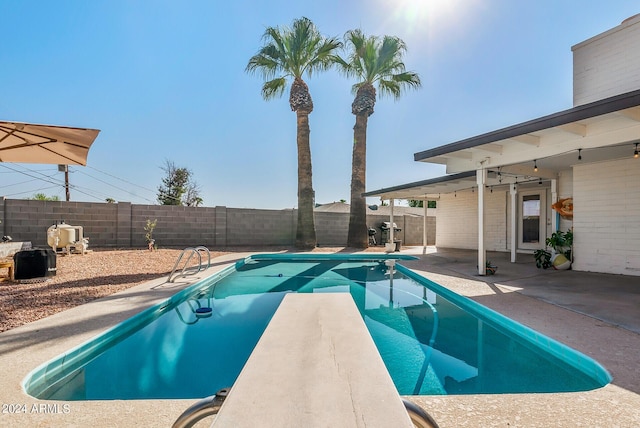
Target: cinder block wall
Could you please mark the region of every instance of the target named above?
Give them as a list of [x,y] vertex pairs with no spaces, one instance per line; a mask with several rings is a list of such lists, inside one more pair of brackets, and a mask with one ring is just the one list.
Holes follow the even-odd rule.
[[[158,220],[152,236],[158,245],[169,247],[194,246],[200,245],[209,246],[215,246],[215,212],[216,208],[200,207],[168,206],[152,205],[131,205],[131,247],[142,247],[146,246],[145,229],[147,220]],[[104,244],[109,247],[109,242]]]
[[45,246],[47,242],[47,229],[54,224],[63,221],[68,224],[78,226],[83,226],[84,235],[90,237],[90,244],[105,245],[110,242],[114,247],[117,241],[117,204],[53,201],[18,200],[6,199],[3,203],[4,220],[0,227],[3,231],[3,235],[8,235],[17,241],[31,241],[34,246]]
[[295,241],[295,226],[297,218],[297,211],[290,210],[232,209],[228,208],[227,212],[226,225],[227,229],[226,236],[226,245],[219,246],[251,246],[255,245],[259,246],[270,245],[284,246],[293,245]]
[[[135,205],[125,202],[114,204],[55,201],[17,200],[1,198],[0,203],[0,230],[3,235],[10,235],[16,241],[31,241],[34,246],[47,247],[47,229],[52,225],[63,220],[68,224],[83,227],[84,235],[89,238],[89,247],[142,248],[146,247],[145,226],[148,220],[158,220],[153,236],[159,247],[184,247],[200,245],[222,248],[236,246],[294,246],[297,221],[297,211],[292,209],[280,210],[243,209],[223,207],[194,207],[147,205]],[[317,212],[315,217],[318,246],[345,246],[347,239],[349,214]],[[406,245],[422,245],[423,217],[395,216],[394,221],[403,230],[394,236]],[[374,215],[367,218],[367,225],[376,229],[379,244],[381,233],[379,225],[390,219],[386,216]],[[435,217],[428,217],[428,235],[431,245],[436,241]]]

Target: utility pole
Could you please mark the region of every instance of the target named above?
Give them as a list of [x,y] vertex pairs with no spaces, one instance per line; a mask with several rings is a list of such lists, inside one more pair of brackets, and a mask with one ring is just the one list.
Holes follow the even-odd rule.
[[69,174],[68,165],[58,165],[58,170],[65,173],[65,191],[66,201],[69,202],[70,200],[69,176]]

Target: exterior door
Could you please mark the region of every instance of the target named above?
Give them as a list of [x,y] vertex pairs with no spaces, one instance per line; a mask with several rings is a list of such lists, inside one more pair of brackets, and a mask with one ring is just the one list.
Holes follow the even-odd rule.
[[519,240],[519,248],[524,249],[539,249],[545,247],[546,233],[546,191],[526,191],[519,194],[519,226],[518,230]]

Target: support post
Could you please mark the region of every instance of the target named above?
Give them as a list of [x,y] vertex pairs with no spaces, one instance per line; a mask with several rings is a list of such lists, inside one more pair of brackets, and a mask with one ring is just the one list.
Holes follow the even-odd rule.
[[427,222],[428,206],[428,202],[425,194],[425,198],[423,202],[424,213],[423,222],[423,246],[425,249],[428,245],[428,235],[427,228],[428,220]]
[[517,208],[518,188],[517,184],[514,183],[510,185],[510,193],[511,211],[510,215],[511,225],[511,262],[514,263],[516,262],[517,254],[517,235],[518,231],[517,226]]
[[[558,200],[557,179],[551,179],[551,205],[555,204]],[[558,231],[559,227],[558,216],[557,212],[556,214],[553,209],[548,210],[551,215],[551,233]]]
[[392,197],[390,200],[390,229],[389,233],[390,239],[390,243],[394,244],[394,200]]
[[477,170],[478,200],[478,273],[483,276],[486,275],[486,251],[484,239],[484,218],[485,192],[486,170],[483,168]]

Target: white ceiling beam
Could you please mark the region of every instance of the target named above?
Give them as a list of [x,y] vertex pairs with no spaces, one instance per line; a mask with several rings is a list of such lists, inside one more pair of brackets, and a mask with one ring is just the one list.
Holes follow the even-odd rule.
[[472,155],[470,151],[455,151],[457,152],[453,152],[442,155],[442,157],[447,158],[452,158],[459,159],[470,160],[472,159]]
[[488,152],[498,154],[502,154],[503,150],[503,145],[494,143],[488,143],[490,144],[486,144],[472,148],[471,150]]
[[588,126],[577,123],[573,122],[575,123],[571,123],[559,126],[557,128],[565,132],[566,132],[584,137],[587,135],[587,127]]
[[533,135],[529,134],[526,134],[522,135],[510,138],[510,139],[519,143],[536,146],[540,146],[540,137]]
[[627,118],[640,122],[640,107],[633,107],[631,108],[619,111],[618,114]]

